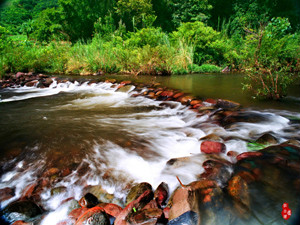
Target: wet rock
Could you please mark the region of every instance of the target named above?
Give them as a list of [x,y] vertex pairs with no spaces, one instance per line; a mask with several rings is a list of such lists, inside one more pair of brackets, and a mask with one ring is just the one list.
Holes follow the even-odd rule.
[[174,100],[175,99],[176,99],[183,96],[185,94],[182,92],[180,92],[173,95]]
[[108,79],[104,81],[107,83],[115,83],[116,81],[116,79]]
[[175,190],[175,191],[172,197],[172,204],[171,208],[169,212],[169,220],[175,219],[176,218],[188,211],[192,210],[192,207],[190,203],[191,194],[187,188],[184,188],[180,187],[179,189]]
[[105,204],[102,206],[101,206],[107,214],[112,215],[110,216],[116,217],[120,214],[123,209],[123,208],[115,204],[111,203],[107,203]]
[[132,83],[132,81],[128,80],[124,81],[123,80],[120,84],[128,85]]
[[165,201],[167,200],[169,193],[169,188],[167,184],[163,182],[157,187],[157,188],[154,193],[154,198],[159,206],[165,205]]
[[153,192],[149,190],[147,190],[135,200],[134,200],[127,205],[116,218],[114,225],[121,225],[126,224],[126,218],[129,218],[132,213],[134,212],[133,209],[133,208],[137,211],[138,211],[144,207],[147,203],[153,199]]
[[[121,205],[119,201],[115,198],[113,194],[109,194],[106,190],[103,189],[101,185],[97,185],[95,186],[89,186],[84,189],[84,193],[90,193],[97,197],[97,199],[101,202],[113,203]],[[107,175],[104,176],[108,176],[109,175],[109,171]]]
[[228,151],[227,154],[227,156],[231,157],[235,157],[234,158],[238,156],[239,153],[235,151]]
[[0,189],[0,202],[7,200],[13,197],[14,197],[15,194],[15,190],[12,188],[7,187],[7,188]]
[[149,209],[144,209],[136,212],[132,214],[128,220],[130,224],[140,224],[155,225],[161,218],[163,214],[163,210],[155,208],[147,208]]
[[76,225],[110,225],[110,221],[108,216],[103,209],[104,208],[98,207],[93,207],[85,212],[84,214],[79,217],[75,224]]
[[73,209],[69,214],[68,217],[73,220],[75,221],[79,219],[78,218],[82,215],[87,211],[90,209],[87,208],[75,208],[77,209]]
[[51,168],[47,170],[43,173],[43,175],[41,176],[46,177],[51,177],[51,176],[59,174],[60,170],[57,168]]
[[16,79],[19,79],[20,77],[25,76],[25,73],[21,72],[17,72],[15,76]]
[[30,87],[32,87],[36,85],[39,81],[38,80],[34,80],[32,81],[27,82],[26,81],[25,86]]
[[209,98],[204,101],[207,103],[209,103],[214,105],[218,102],[214,99]]
[[160,95],[160,96],[167,97],[171,97],[175,94],[171,91],[163,91]]
[[156,200],[152,200],[142,209],[155,208],[159,208],[158,204],[157,204]]
[[250,208],[250,197],[249,193],[248,184],[240,175],[235,175],[229,180],[227,189],[228,193],[233,199],[235,208],[239,212],[241,216],[246,216]]
[[278,140],[272,135],[268,133],[264,134],[258,138],[255,142],[263,145],[273,145],[278,144]]
[[45,87],[49,87],[53,82],[52,78],[45,78],[47,79],[43,80],[43,84]]
[[217,135],[212,133],[212,134],[207,135],[199,139],[200,140],[206,140],[218,142],[222,142],[224,140],[222,138]]
[[42,209],[37,205],[33,202],[28,200],[23,200],[25,201],[18,201],[10,203],[9,205],[4,208],[3,213],[4,218],[11,223],[20,220],[27,221],[30,219],[42,214]]
[[264,114],[255,112],[240,112],[236,115],[234,114],[223,119],[225,120],[222,121],[222,125],[226,127],[227,127],[232,124],[235,123],[241,122],[254,123],[268,122],[270,120],[268,119],[269,115],[268,114]]
[[227,65],[224,69],[223,68],[221,72],[224,73],[229,73],[230,71],[229,65],[228,67]]
[[191,157],[181,157],[179,158],[173,158],[167,161],[166,165],[168,166],[172,166],[173,168],[177,168],[182,166],[186,164],[186,163],[191,161]]
[[244,159],[256,157],[261,157],[263,154],[260,152],[245,152],[240,154],[235,158],[238,160],[238,161]]
[[24,190],[22,194],[20,199],[22,200],[29,199],[34,195],[34,193],[38,187],[38,183],[34,183],[29,185],[24,189]]
[[116,91],[118,92],[122,92],[126,93],[133,89],[134,86],[132,85],[125,85],[127,86],[122,86]]
[[191,106],[198,105],[199,105],[203,102],[200,100],[192,100],[190,103]]
[[126,198],[126,202],[125,203],[126,205],[130,203],[131,202],[136,199],[147,190],[152,191],[152,186],[148,183],[144,182],[139,184],[138,184],[132,187],[128,194]]
[[224,153],[226,149],[226,147],[223,143],[211,141],[203,141],[200,146],[201,152],[208,154],[217,153]]
[[66,187],[62,186],[58,187],[56,187],[52,189],[51,190],[51,196],[53,196],[59,194],[60,194],[66,191]]
[[28,223],[24,221],[20,220],[19,220],[15,222],[11,225],[33,225],[33,223],[29,222]]
[[99,202],[97,198],[97,197],[90,193],[88,193],[84,195],[79,201],[80,202],[78,202],[81,207],[91,208],[97,205]]
[[184,96],[177,99],[177,100],[181,102],[181,104],[187,105],[188,104],[193,100],[193,97],[189,96]]
[[182,224],[191,225],[197,225],[198,223],[198,216],[196,212],[192,211],[188,211],[183,214],[173,219],[168,222],[168,225],[184,225]]
[[240,106],[240,104],[229,100],[218,99],[215,106],[217,108],[227,109],[234,110],[238,109]]

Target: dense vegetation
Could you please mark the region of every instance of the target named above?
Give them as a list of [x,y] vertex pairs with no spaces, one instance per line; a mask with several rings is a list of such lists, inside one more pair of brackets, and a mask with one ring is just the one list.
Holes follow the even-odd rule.
[[257,96],[264,96],[277,99],[283,96],[288,86],[295,78],[295,74],[300,68],[300,4],[298,0],[187,0],[56,0],[12,0],[10,1],[0,1],[0,74],[21,71],[28,71],[58,73],[77,73],[81,74],[102,73],[162,74],[182,74],[194,72],[218,72],[223,68],[227,67],[232,71],[244,71],[248,73],[248,80],[243,87],[254,90]]

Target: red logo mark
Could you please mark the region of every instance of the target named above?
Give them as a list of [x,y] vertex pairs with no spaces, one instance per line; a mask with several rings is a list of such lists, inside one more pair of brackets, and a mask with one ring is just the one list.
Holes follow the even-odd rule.
[[288,203],[284,203],[282,206],[283,209],[281,213],[283,218],[286,220],[288,220],[290,217],[292,213],[291,209],[289,209]]

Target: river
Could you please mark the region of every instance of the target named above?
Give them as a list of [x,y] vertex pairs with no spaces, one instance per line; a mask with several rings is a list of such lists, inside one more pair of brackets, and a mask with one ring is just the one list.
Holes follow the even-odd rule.
[[[226,152],[233,151],[240,153],[248,151],[246,140],[251,140],[265,133],[272,133],[281,143],[290,139],[300,140],[299,124],[290,122],[291,118],[300,120],[300,95],[298,84],[290,90],[287,98],[279,102],[257,101],[241,90],[242,75],[205,74],[197,75],[162,77],[140,77],[132,79],[142,83],[156,83],[188,93],[203,99],[210,98],[222,98],[240,102],[247,112],[258,114],[265,118],[265,122],[251,123],[241,123],[233,129],[227,129],[215,124],[209,124],[207,115],[199,116],[194,112],[177,102],[172,102],[168,108],[161,102],[140,96],[135,98],[130,96],[137,93],[131,89],[122,92],[116,91],[117,87],[109,83],[68,82],[62,83],[53,82],[49,88],[42,89],[34,87],[11,88],[0,90],[1,99],[0,104],[0,188],[15,187],[15,197],[1,203],[2,207],[19,198],[26,187],[37,181],[39,176],[50,168],[57,168],[61,171],[69,169],[70,173],[62,179],[53,181],[55,187],[65,186],[67,191],[57,196],[51,196],[51,188],[43,190],[41,200],[45,209],[52,212],[42,220],[42,225],[55,224],[66,217],[66,211],[58,207],[63,199],[73,197],[78,200],[82,195],[83,187],[89,185],[100,185],[118,201],[122,203],[131,184],[141,182],[149,182],[155,189],[162,181],[167,182],[171,191],[178,187],[177,175],[185,184],[197,180],[197,175],[203,172],[201,165],[204,159],[199,154],[201,138],[211,133],[224,137],[236,136],[240,139],[229,139],[225,142]],[[193,161],[176,168],[170,168],[165,164],[172,158],[183,157],[197,155]],[[120,80],[129,79],[126,76],[111,77]],[[264,221],[267,214],[260,216],[260,220]],[[255,217],[249,224],[257,224]],[[244,224],[240,220],[235,224]],[[230,160],[225,154],[224,158]]]

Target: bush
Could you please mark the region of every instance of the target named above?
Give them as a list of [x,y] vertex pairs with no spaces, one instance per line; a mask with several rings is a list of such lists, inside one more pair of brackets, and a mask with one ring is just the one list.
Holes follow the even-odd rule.
[[199,21],[194,22],[190,22],[184,23],[172,34],[172,40],[175,42],[180,40],[186,43],[186,44],[194,46],[194,58],[193,62],[200,65],[207,62],[220,63],[221,59],[217,49],[216,48],[216,42],[220,36],[219,32],[216,31],[212,28]]

